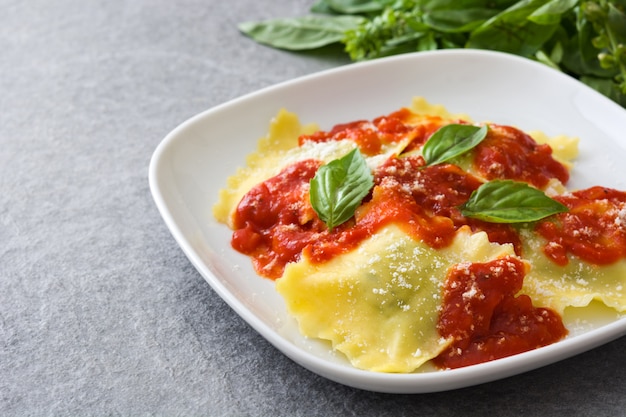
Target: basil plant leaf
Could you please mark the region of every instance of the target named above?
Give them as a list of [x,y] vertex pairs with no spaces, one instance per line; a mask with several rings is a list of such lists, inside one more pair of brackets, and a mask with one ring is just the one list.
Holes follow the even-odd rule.
[[449,160],[470,150],[479,144],[486,136],[489,128],[485,125],[481,127],[471,125],[459,124],[450,124],[442,127],[435,132],[423,146],[422,153],[427,165],[435,165]]
[[392,1],[370,0],[326,0],[331,9],[338,13],[347,14],[359,14],[377,12],[381,12],[385,7],[387,2],[391,5]]
[[[547,42],[551,39],[558,27],[558,23],[540,24],[530,20],[529,16],[542,6],[546,5],[546,0],[520,0],[507,9],[496,15],[471,32],[466,47],[470,48],[498,50],[526,57],[531,57]],[[548,23],[554,19],[545,11],[539,16],[534,17]],[[555,5],[552,10],[556,9]]]
[[308,15],[303,17],[275,19],[258,22],[247,22],[239,24],[239,30],[256,41],[277,48],[289,50],[309,50],[340,42],[344,37],[344,33],[349,30],[355,29],[364,21],[364,17],[347,15],[335,15],[331,16],[317,15]]
[[321,220],[325,222],[330,230],[350,219],[364,198],[373,186],[373,176],[363,156],[357,148],[341,158],[332,161],[320,167],[315,176],[310,182],[310,201],[313,208]]
[[541,191],[523,182],[518,182],[510,180],[494,180],[484,184],[474,191],[467,202],[461,208],[461,213],[466,216],[494,223],[517,223],[537,221],[554,214],[569,211],[566,206],[551,198]]
[[497,14],[497,10],[477,7],[473,8],[456,8],[453,7],[449,9],[436,9],[431,11],[424,15],[424,21],[433,29],[446,33],[457,33],[470,32],[479,26],[487,20]]
[[550,0],[538,8],[528,16],[528,19],[539,24],[559,24],[562,16],[579,4],[579,0]]

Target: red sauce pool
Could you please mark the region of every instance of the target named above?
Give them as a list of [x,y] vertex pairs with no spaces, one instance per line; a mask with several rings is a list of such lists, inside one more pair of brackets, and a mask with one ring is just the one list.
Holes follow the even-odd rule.
[[516,128],[508,126],[490,125],[490,129],[486,137],[474,150],[475,155],[474,160],[475,167],[487,180],[498,179],[510,179],[529,183],[541,189],[547,185],[550,179],[555,178],[565,184],[569,178],[569,172],[564,166],[553,158],[551,148],[545,144],[540,145],[526,133]]
[[442,119],[438,117],[426,117],[417,125],[408,124],[412,114],[408,109],[404,108],[388,115],[379,117],[371,121],[363,120],[336,125],[330,131],[319,131],[309,135],[302,135],[299,139],[300,145],[308,141],[318,142],[337,141],[346,139],[351,140],[357,144],[363,154],[371,156],[380,153],[383,144],[397,143],[409,138],[411,143],[407,150],[423,145],[427,140],[442,124]]
[[612,263],[626,256],[626,193],[608,188],[596,186],[554,198],[568,207],[569,211],[544,220],[536,225],[536,231],[548,240],[543,252],[558,265],[565,265],[569,262],[568,252],[592,264],[603,265]]
[[484,263],[458,264],[452,268],[446,279],[441,313],[438,324],[439,333],[444,337],[453,337],[453,344],[435,359],[433,363],[442,368],[458,368],[501,358],[524,352],[556,342],[567,334],[559,315],[549,309],[533,307],[531,300],[527,295],[515,296],[522,286],[525,273],[525,267],[522,261],[512,256]]
[[375,172],[375,186],[371,195],[356,212],[354,219],[335,228],[331,233],[313,211],[308,198],[309,182],[320,165],[318,161],[310,160],[302,161],[289,166],[278,175],[254,187],[239,203],[234,216],[234,231],[231,243],[236,250],[252,257],[256,269],[259,274],[274,279],[281,276],[287,263],[299,260],[302,253],[306,251],[313,262],[324,262],[339,254],[348,252],[386,225],[396,223],[408,233],[434,248],[443,248],[451,243],[457,229],[466,224],[474,230],[485,230],[492,241],[503,243],[513,243],[516,248],[520,246],[518,233],[510,225],[495,224],[464,218],[457,207],[465,202],[481,182],[475,177],[454,165],[446,164],[425,167],[422,157],[391,158]]

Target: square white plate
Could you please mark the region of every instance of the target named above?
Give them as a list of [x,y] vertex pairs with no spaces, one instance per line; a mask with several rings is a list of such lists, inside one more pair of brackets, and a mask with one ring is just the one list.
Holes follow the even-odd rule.
[[580,155],[572,173],[569,189],[600,185],[626,189],[626,110],[573,79],[534,61],[500,53],[474,50],[445,50],[410,54],[346,66],[290,81],[247,95],[204,112],[181,124],[162,141],[152,157],[149,174],[151,192],[164,221],[188,258],[211,286],[243,319],[288,357],[312,371],[337,382],[368,390],[396,393],[419,393],[449,390],[503,378],[561,360],[617,338],[626,334],[626,317],[605,311],[583,311],[581,317],[571,317],[570,335],[562,341],[540,349],[491,362],[459,369],[441,371],[430,369],[411,374],[384,374],[355,369],[324,342],[301,337],[293,318],[287,314],[283,300],[275,291],[273,282],[255,275],[249,259],[230,248],[231,230],[213,220],[212,207],[227,179],[256,147],[257,140],[266,134],[271,119],[282,108],[297,113],[303,123],[316,122],[325,130],[338,123],[377,117],[409,105],[413,96],[423,96],[431,103],[445,105],[452,113],[467,113],[475,120],[514,125],[525,130],[542,130],[549,135],[563,134],[580,137]]

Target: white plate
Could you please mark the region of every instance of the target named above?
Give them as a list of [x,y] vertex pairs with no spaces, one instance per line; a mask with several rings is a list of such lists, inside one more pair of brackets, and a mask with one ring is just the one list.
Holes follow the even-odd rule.
[[156,149],[151,161],[149,177],[153,197],[169,229],[189,259],[211,286],[240,316],[283,353],[309,370],[340,383],[368,390],[396,393],[419,393],[449,390],[490,381],[523,372],[575,355],[626,334],[626,318],[606,311],[584,312],[582,317],[569,317],[570,335],[564,340],[550,346],[496,361],[454,370],[439,371],[431,369],[412,374],[384,374],[355,369],[339,354],[333,353],[326,343],[301,337],[293,318],[287,314],[283,300],[274,290],[273,282],[255,275],[248,258],[232,250],[229,243],[231,232],[213,219],[211,209],[227,177],[244,164],[245,156],[255,149],[257,140],[267,132],[269,122],[281,107],[297,113],[303,123],[317,122],[324,130],[342,122],[376,117],[409,105],[413,96],[422,96],[434,104],[442,104],[455,113],[467,113],[475,120],[514,125],[526,130],[544,130],[548,135],[563,134],[580,137],[580,156],[572,174],[570,189],[599,185],[626,189],[626,139],[623,134],[626,123],[626,111],[589,88],[569,77],[532,61],[500,53],[471,50],[448,50],[404,55],[346,66],[283,83],[234,100],[193,117],[172,131]]

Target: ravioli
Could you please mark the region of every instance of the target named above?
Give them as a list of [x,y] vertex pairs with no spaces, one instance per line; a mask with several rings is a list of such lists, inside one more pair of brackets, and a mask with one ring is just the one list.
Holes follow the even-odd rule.
[[268,134],[258,140],[257,150],[246,157],[246,167],[238,169],[236,173],[227,179],[227,187],[220,190],[218,203],[214,204],[213,211],[214,217],[219,221],[232,227],[231,218],[232,211],[247,192],[255,185],[277,174],[286,163],[282,160],[288,160],[288,153],[298,149],[298,138],[301,134],[312,133],[318,129],[317,125],[313,124],[303,126],[295,114],[282,109],[270,123]]
[[412,372],[447,348],[452,340],[442,338],[437,331],[437,323],[441,302],[441,289],[448,270],[454,264],[465,261],[482,262],[514,254],[512,246],[490,243],[485,233],[472,234],[467,228],[459,231],[452,245],[442,250],[436,250],[413,238],[394,225],[390,225],[362,243],[359,248],[322,264],[311,263],[304,254],[302,261],[288,265],[282,278],[276,281],[276,289],[285,298],[289,312],[298,320],[301,332],[304,336],[330,340],[336,350],[343,352],[355,367],[383,372]]
[[[213,206],[213,215],[219,221],[228,225],[232,228],[232,213],[239,202],[252,187],[277,174],[289,164],[308,159],[315,159],[326,163],[339,158],[347,154],[356,147],[355,143],[349,140],[317,143],[308,142],[299,147],[298,139],[301,135],[310,134],[318,130],[317,124],[302,125],[297,115],[282,108],[275,118],[271,121],[268,135],[259,139],[256,151],[249,155],[246,161],[247,166],[239,170],[232,176],[227,179],[227,187],[220,190],[218,202]],[[408,142],[402,141],[385,147],[379,155],[369,158],[368,162],[372,168],[392,155],[401,152]]]
[[546,242],[542,239],[526,233],[526,241],[525,257],[532,266],[524,281],[522,292],[529,295],[537,304],[548,307],[563,315],[567,307],[587,307],[594,299],[619,312],[626,312],[626,260],[621,260],[608,265],[596,265],[585,262],[576,257],[571,256],[566,266],[559,266],[549,260],[543,253],[541,249]]

